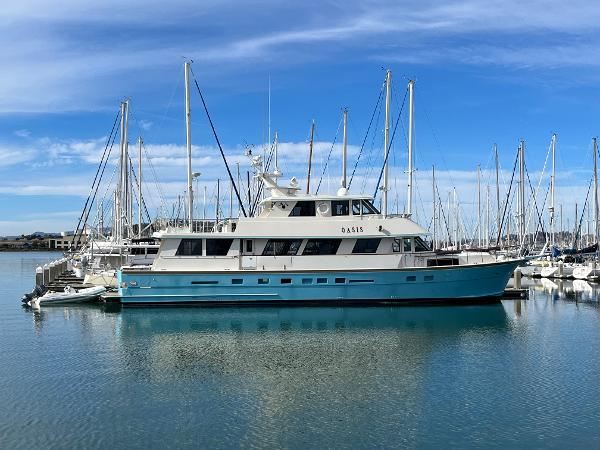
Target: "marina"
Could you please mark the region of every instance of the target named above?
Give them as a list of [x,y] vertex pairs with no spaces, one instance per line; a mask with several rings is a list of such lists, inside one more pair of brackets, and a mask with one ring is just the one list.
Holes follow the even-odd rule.
[[15,299],[32,283],[35,269],[59,255],[29,253],[0,253],[0,312],[2,316],[0,364],[0,400],[11,413],[0,417],[0,435],[13,448],[30,448],[44,445],[66,447],[193,446],[193,442],[213,443],[218,447],[244,446],[250,441],[258,447],[370,447],[374,441],[385,447],[445,447],[450,441],[455,448],[542,448],[550,442],[557,447],[596,448],[600,440],[597,426],[599,361],[600,317],[598,285],[586,282],[583,288],[565,279],[546,286],[542,280],[528,280],[529,299],[468,306],[290,307],[285,306],[213,308],[183,307],[161,308],[133,308],[100,304],[65,305],[31,311],[15,307]]

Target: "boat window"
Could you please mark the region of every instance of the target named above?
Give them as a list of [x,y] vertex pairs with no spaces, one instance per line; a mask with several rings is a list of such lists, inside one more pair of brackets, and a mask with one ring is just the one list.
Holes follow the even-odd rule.
[[367,238],[363,239],[357,239],[353,249],[351,253],[376,253],[378,247],[381,240],[380,238]]
[[415,237],[415,251],[417,252],[426,251],[430,251],[430,249],[428,245],[419,237]]
[[202,239],[182,239],[180,242],[176,252],[176,256],[202,256]]
[[253,241],[251,240],[246,240],[246,252],[248,253],[252,253],[253,249]]
[[400,252],[401,250],[401,239],[399,238],[394,238],[393,242],[392,247],[393,252]]
[[230,247],[233,240],[231,239],[206,239],[206,256],[222,256],[227,255]]
[[346,280],[345,278],[335,278],[335,283],[338,284],[345,284]]
[[350,201],[346,200],[341,201],[335,200],[331,202],[332,208],[332,216],[345,216],[349,215],[349,202]]
[[143,255],[145,254],[143,246],[142,248],[131,247],[130,250],[130,254],[135,255]]
[[258,280],[258,284],[269,284],[269,279],[267,278],[259,278]]
[[303,251],[303,255],[332,255],[336,254],[342,239],[309,239]]
[[416,280],[416,276],[407,276],[406,279],[406,281],[411,282],[415,282]]
[[[369,201],[363,200],[352,200],[352,211],[353,215],[359,215],[380,214],[377,210]],[[360,212],[362,208],[362,213]]]
[[311,284],[313,283],[313,279],[311,278],[303,278],[302,280],[302,284]]
[[412,250],[412,238],[408,237],[404,237],[406,238],[403,238],[403,252],[411,252]]
[[317,278],[317,284],[327,284],[328,281],[327,278]]
[[428,259],[427,262],[427,267],[446,266],[459,265],[459,261],[458,258],[454,258],[448,257],[446,258],[442,258]]
[[232,284],[236,285],[240,285],[243,284],[243,279],[233,279],[231,280]]
[[316,216],[315,209],[315,201],[298,201],[295,205],[290,212],[289,217],[298,216]]
[[[367,200],[362,200],[363,214],[380,214],[379,210],[369,201]],[[369,212],[364,212],[367,211]]]
[[282,278],[280,281],[281,284],[291,284],[292,282],[291,278]]
[[277,256],[286,255],[291,256],[296,255],[303,240],[299,239],[269,239],[262,253],[262,256]]

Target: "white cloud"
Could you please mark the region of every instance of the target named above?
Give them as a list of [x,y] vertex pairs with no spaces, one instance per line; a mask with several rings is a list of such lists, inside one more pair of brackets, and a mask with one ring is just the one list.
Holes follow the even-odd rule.
[[35,154],[34,150],[28,149],[6,148],[0,148],[0,167],[6,166],[10,166],[22,163],[33,159]]

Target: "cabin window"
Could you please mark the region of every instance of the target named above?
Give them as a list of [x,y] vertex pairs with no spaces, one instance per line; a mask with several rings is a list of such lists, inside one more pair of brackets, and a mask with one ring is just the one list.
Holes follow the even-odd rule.
[[[359,215],[380,214],[377,210],[369,201],[363,200],[352,200],[352,211],[353,215]],[[362,214],[361,212],[362,209]]]
[[281,284],[290,284],[292,283],[292,279],[290,278],[282,278],[280,281]]
[[392,247],[393,252],[400,252],[401,250],[401,239],[399,238],[394,238],[393,242]]
[[415,282],[416,280],[416,276],[407,276],[406,279],[407,282]]
[[231,239],[206,239],[206,256],[226,256],[233,240]]
[[335,283],[338,284],[345,284],[346,280],[345,278],[335,278]]
[[327,284],[328,282],[327,278],[317,278],[317,284]]
[[262,256],[281,256],[283,255],[292,256],[297,254],[301,244],[303,240],[297,239],[269,239],[262,253]]
[[182,239],[180,242],[176,252],[176,256],[202,256],[202,239]]
[[427,262],[427,267],[448,266],[459,265],[459,261],[458,258],[436,258],[434,259],[428,259]]
[[407,252],[408,253],[412,251],[412,238],[408,237],[404,237],[406,238],[403,238],[403,252]]
[[311,284],[313,283],[313,279],[311,278],[303,278],[302,280],[302,284],[306,285]]
[[427,243],[423,241],[420,237],[415,237],[415,252],[430,251],[430,249]]
[[232,284],[236,285],[240,285],[243,284],[243,279],[233,279],[231,280]]
[[365,239],[357,239],[353,249],[351,253],[376,253],[381,240],[380,238],[367,238]]
[[290,212],[289,217],[304,216],[316,216],[315,207],[315,201],[298,201],[295,205]]
[[338,249],[342,239],[309,239],[303,251],[303,255],[335,255]]
[[331,202],[332,212],[332,216],[345,216],[349,215],[349,202],[348,200],[344,200],[342,201],[333,201]]
[[259,278],[258,280],[258,284],[269,284],[269,279],[267,278]]
[[246,240],[246,253],[252,253],[253,249],[253,241],[251,240]]

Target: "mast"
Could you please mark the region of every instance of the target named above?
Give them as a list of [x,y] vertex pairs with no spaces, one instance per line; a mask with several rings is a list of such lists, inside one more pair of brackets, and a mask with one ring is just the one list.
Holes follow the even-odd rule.
[[314,139],[315,121],[313,120],[312,122],[310,135],[309,150],[308,166],[307,183],[306,194],[310,194],[310,183],[311,173],[312,163],[313,145]]
[[342,156],[342,175],[341,188],[344,189],[344,194],[347,187],[347,124],[348,112],[347,108],[343,108],[343,144],[342,151],[343,149]]
[[485,242],[486,248],[489,248],[490,244],[490,192],[490,188],[489,183],[486,187],[486,214],[485,221],[486,225],[485,230]]
[[478,220],[477,224],[478,232],[478,247],[481,248],[482,244],[482,235],[481,200],[481,188],[480,184],[481,176],[480,163],[477,166],[477,197],[478,195],[477,209],[478,215],[477,213]]
[[142,232],[142,144],[143,142],[141,137],[139,137],[138,142],[138,202],[139,200],[138,207],[138,238],[141,238]]
[[525,191],[524,158],[524,141],[522,140],[520,141],[519,154],[520,155],[519,162],[519,175],[520,179],[519,186],[519,236],[521,247],[524,243],[525,233]]
[[550,236],[551,246],[555,246],[555,154],[556,138],[556,134],[553,133],[551,142],[552,150],[552,163],[551,186],[551,204],[549,209],[550,217]]
[[384,142],[384,159],[383,192],[383,209],[382,207],[383,216],[386,217],[388,212],[388,154],[389,140],[390,118],[391,89],[391,70],[386,70],[386,94],[385,117]]
[[185,90],[185,108],[186,130],[187,163],[187,178],[188,184],[187,188],[188,198],[188,219],[189,231],[193,233],[193,198],[192,175],[192,155],[191,132],[191,119],[190,96],[189,82],[190,62],[186,61],[184,64]]
[[496,210],[497,208],[496,215],[496,230],[499,240],[501,246],[501,216],[500,198],[499,177],[499,159],[497,145],[494,143],[495,162],[496,176]]
[[113,237],[120,239],[123,237],[123,226],[122,219],[124,203],[123,202],[125,196],[124,192],[126,187],[126,152],[127,130],[128,100],[121,102],[120,140],[119,169],[119,179],[115,198],[114,211],[114,229],[115,231]]
[[459,212],[457,196],[455,187],[453,187],[453,192],[454,214],[454,232],[455,236],[454,237],[457,251],[460,247],[459,236]]
[[593,139],[593,148],[594,154],[593,158],[594,166],[594,231],[595,235],[596,243],[598,243],[599,231],[599,213],[598,190],[598,184],[597,161],[597,142],[595,136]]
[[433,164],[432,169],[432,189],[433,193],[432,200],[432,228],[433,234],[432,245],[433,250],[436,250],[436,207],[437,205],[436,200],[436,196],[435,173],[435,167]]
[[220,195],[220,179],[217,179],[217,184],[216,203],[215,213],[216,219],[215,226],[219,221],[219,215]]
[[407,215],[411,217],[412,211],[413,187],[413,142],[414,120],[414,80],[409,80],[408,84],[409,96],[409,118],[408,141],[408,169],[407,192]]

